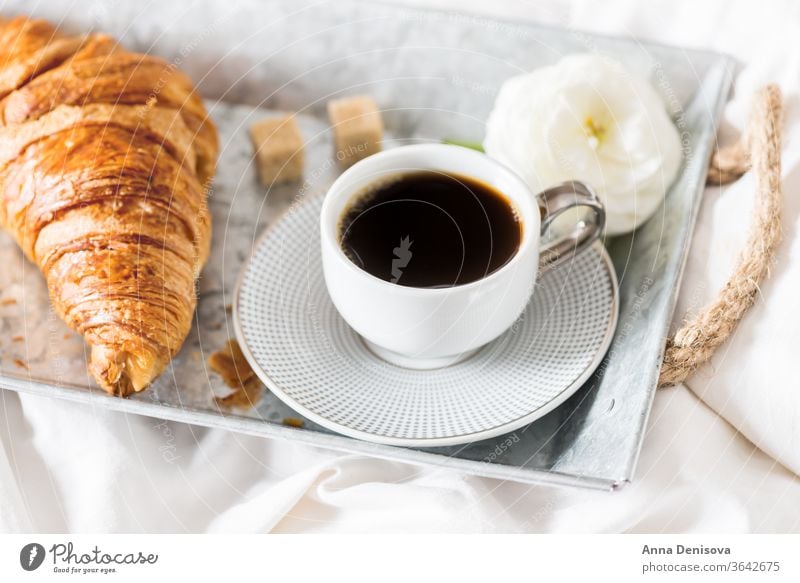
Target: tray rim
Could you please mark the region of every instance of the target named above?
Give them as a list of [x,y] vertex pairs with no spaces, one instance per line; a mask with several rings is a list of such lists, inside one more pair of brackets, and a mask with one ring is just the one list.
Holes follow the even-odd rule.
[[[713,130],[713,142],[706,145],[707,151],[703,164],[698,166],[698,171],[703,173],[696,185],[690,213],[686,220],[689,226],[680,251],[681,255],[674,283],[668,301],[668,315],[661,327],[663,342],[658,355],[658,365],[651,373],[654,379],[647,400],[647,405],[640,419],[640,431],[644,433],[651,414],[658,387],[658,381],[663,363],[663,358],[666,351],[666,343],[683,283],[689,253],[692,247],[698,217],[703,199],[702,194],[706,187],[705,177],[708,171],[714,151],[713,145],[718,143],[718,133],[725,106],[732,91],[734,82],[733,69],[737,62],[732,56],[714,51],[690,49],[665,45],[655,45],[689,53],[702,54],[715,57],[718,61],[711,68],[722,68],[720,89],[708,111]],[[626,483],[630,482],[637,466],[644,442],[644,435],[639,441],[635,451],[628,461],[626,472]]]
[[351,438],[333,433],[322,433],[306,429],[290,427],[256,418],[250,418],[232,414],[223,411],[215,412],[187,407],[179,408],[156,402],[125,399],[106,394],[99,389],[74,385],[81,390],[75,390],[66,385],[55,385],[11,374],[7,376],[0,376],[0,389],[8,391],[57,399],[84,404],[97,405],[111,411],[223,430],[259,437],[272,437],[350,454],[360,454],[390,461],[400,461],[420,467],[434,467],[462,472],[483,477],[537,485],[560,485],[605,490],[617,490],[629,483],[628,478],[608,479],[568,474],[555,471],[547,471],[461,458],[415,449],[379,444]]
[[[260,419],[233,415],[221,410],[216,412],[188,407],[177,407],[158,402],[126,399],[111,396],[94,387],[72,383],[53,384],[44,380],[3,370],[0,374],[0,389],[100,406],[109,410],[230,431],[261,437],[275,437],[345,453],[362,454],[392,461],[399,461],[418,466],[455,470],[479,476],[531,484],[566,486],[606,490],[619,490],[629,483],[641,452],[643,439],[630,460],[625,475],[614,478],[601,478],[459,458],[427,451],[375,444],[338,435],[285,426]],[[732,55],[710,49],[686,47],[631,36],[627,37],[532,21],[521,21],[458,10],[401,5],[385,0],[376,0],[375,5],[407,12],[459,16],[523,28],[528,27],[555,32],[581,34],[613,42],[628,43],[644,48],[653,47],[716,60],[714,66],[725,69],[718,94],[709,112],[715,133],[732,88],[734,71],[739,63]],[[670,313],[674,312],[694,231],[694,224],[702,199],[698,191],[695,197],[691,227],[684,242],[683,255],[671,298]],[[655,387],[650,391],[647,407],[642,416],[641,425],[647,424],[656,392]],[[232,106],[257,107],[234,101],[213,100]],[[712,150],[709,146],[708,158],[700,168],[706,171]],[[698,183],[698,190],[702,190],[704,184]]]

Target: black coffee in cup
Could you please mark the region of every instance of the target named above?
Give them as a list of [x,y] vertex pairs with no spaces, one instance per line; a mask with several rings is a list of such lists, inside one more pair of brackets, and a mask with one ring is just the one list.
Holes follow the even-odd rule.
[[377,181],[355,196],[344,212],[339,224],[339,241],[344,252],[353,263],[379,279],[405,286],[427,288],[450,287],[476,281],[498,270],[514,256],[522,241],[523,225],[512,203],[501,193],[486,183],[466,176],[432,171],[419,171],[394,175]]

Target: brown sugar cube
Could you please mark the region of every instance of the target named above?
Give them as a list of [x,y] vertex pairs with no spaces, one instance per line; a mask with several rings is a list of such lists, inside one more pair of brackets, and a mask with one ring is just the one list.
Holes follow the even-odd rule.
[[282,116],[266,118],[251,125],[250,134],[255,152],[260,182],[267,188],[275,184],[301,179],[303,173],[304,164],[303,141],[299,128],[293,116]]
[[355,96],[346,98],[331,100],[327,106],[329,119],[334,131],[335,139],[335,156],[342,166],[347,167],[364,158],[380,151],[383,132],[383,124],[381,115],[374,100],[368,96]]

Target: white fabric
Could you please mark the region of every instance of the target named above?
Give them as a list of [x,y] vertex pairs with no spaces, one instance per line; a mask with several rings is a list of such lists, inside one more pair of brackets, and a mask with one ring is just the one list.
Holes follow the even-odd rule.
[[[772,276],[756,306],[728,345],[686,386],[658,392],[635,481],[621,492],[609,493],[521,485],[323,451],[297,445],[105,411],[43,398],[0,391],[0,531],[229,532],[272,531],[495,531],[796,532],[800,530],[800,392],[795,359],[800,325],[800,238],[797,233],[800,210],[800,121],[797,103],[800,63],[800,6],[789,0],[770,3],[722,0],[699,3],[690,1],[578,0],[568,3],[439,0],[425,4],[525,19],[607,33],[636,36],[674,44],[711,48],[731,53],[745,64],[726,114],[724,137],[744,125],[753,88],[768,80],[778,80],[787,95],[784,240]],[[708,189],[676,318],[709,300],[724,282],[745,239],[751,214],[752,180],[748,178],[722,192]]]

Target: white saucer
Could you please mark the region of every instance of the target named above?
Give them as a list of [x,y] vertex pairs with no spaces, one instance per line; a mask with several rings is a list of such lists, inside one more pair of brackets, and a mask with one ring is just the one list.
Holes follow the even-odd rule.
[[543,276],[537,284],[533,299],[515,325],[502,336],[462,361],[432,370],[414,370],[391,364],[377,356],[338,314],[327,293],[321,269],[318,221],[321,201],[316,199],[294,207],[264,233],[239,279],[234,302],[234,327],[240,346],[256,374],[275,395],[300,414],[326,428],[351,437],[384,444],[423,447],[462,444],[501,435],[533,422],[566,400],[590,377],[602,360],[611,342],[618,315],[617,282],[612,263],[600,243],[563,266]]

